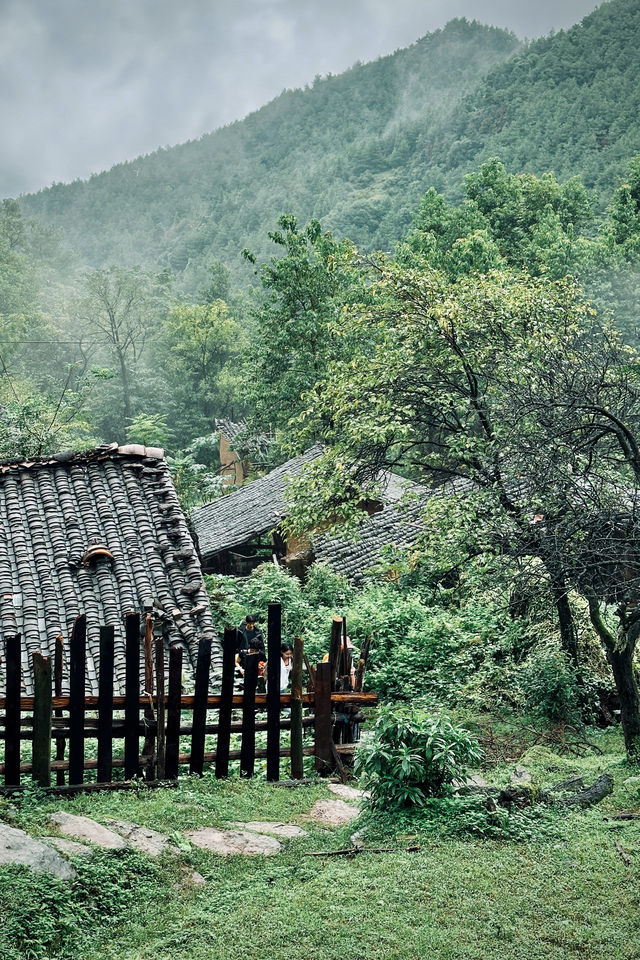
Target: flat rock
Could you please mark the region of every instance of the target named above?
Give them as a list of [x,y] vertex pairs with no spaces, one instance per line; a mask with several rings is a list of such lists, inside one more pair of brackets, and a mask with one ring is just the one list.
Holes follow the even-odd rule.
[[206,884],[205,878],[198,872],[186,867],[182,869],[183,878],[183,882],[174,884],[172,888],[179,891],[186,886],[193,886],[200,887]]
[[23,831],[5,824],[0,824],[0,864],[12,864],[23,865],[36,872],[45,872],[61,879],[72,879],[75,875],[75,870],[57,851],[47,844],[33,838]]
[[480,775],[476,774],[463,780],[453,780],[452,784],[455,789],[462,792],[466,789],[482,788],[490,786],[486,780]]
[[517,765],[512,773],[510,777],[510,784],[516,786],[514,785],[530,784],[532,780],[531,774],[526,769],[520,765]]
[[343,800],[338,799],[334,800],[318,800],[313,806],[306,818],[310,819],[322,824],[330,826],[341,826],[351,822],[359,817],[359,810],[355,807],[346,803]]
[[343,800],[348,801],[357,802],[363,799],[367,799],[371,793],[340,783],[329,782],[327,785],[330,791]]
[[76,856],[91,857],[95,851],[92,847],[64,837],[48,837],[43,840],[48,845],[53,847],[64,856]]
[[59,811],[49,816],[49,822],[57,827],[63,835],[91,843],[103,849],[125,849],[129,845],[122,837],[87,817],[73,815],[65,812]]
[[178,854],[178,849],[162,834],[147,827],[141,826],[131,822],[107,817],[106,822],[109,828],[126,840],[132,848],[151,856],[155,857],[167,852]]
[[255,833],[275,836],[285,839],[289,839],[307,836],[307,832],[297,825],[278,822],[272,822],[252,821],[247,823],[233,822],[232,826],[241,830],[247,830]]
[[186,832],[185,836],[196,846],[205,850],[222,855],[273,855],[281,852],[282,846],[278,839],[268,836],[262,836],[256,833],[242,830],[222,830],[214,828],[203,828],[198,830]]

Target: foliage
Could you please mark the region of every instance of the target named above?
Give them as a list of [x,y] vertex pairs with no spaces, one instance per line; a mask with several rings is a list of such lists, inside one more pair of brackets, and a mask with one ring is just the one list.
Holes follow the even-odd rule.
[[480,752],[477,744],[467,731],[453,725],[450,719],[443,715],[429,716],[415,712],[400,714],[390,707],[381,709],[371,737],[362,744],[357,755],[357,771],[362,774],[370,790],[372,807],[386,810],[423,805],[428,798],[440,796],[453,780],[461,777],[469,764],[479,763]]
[[552,723],[573,722],[580,719],[580,692],[576,668],[571,665],[560,648],[548,644],[538,646],[527,661],[523,664],[518,674],[518,682],[523,692],[527,709],[532,713]]
[[211,428],[215,416],[226,416],[232,411],[241,412],[242,405],[238,397],[241,385],[236,365],[244,344],[244,333],[225,302],[219,299],[202,305],[179,305],[170,310],[162,326],[160,343],[155,350],[162,360],[168,388],[171,394],[171,406],[179,411],[180,426],[189,438]]
[[224,484],[217,465],[213,462],[217,454],[218,442],[216,435],[197,438],[186,449],[167,458],[175,488],[183,508],[189,510],[205,502],[209,502],[223,495],[224,491]]
[[0,915],[4,916],[0,938],[3,957],[7,960],[48,960],[52,957],[62,960],[75,960],[94,940],[95,933],[107,924],[116,925],[127,919],[141,896],[151,898],[157,894],[158,885],[163,886],[162,872],[147,858],[124,850],[116,856],[97,855],[90,860],[81,857],[75,865],[77,876],[71,881],[52,880],[45,874],[35,874],[23,868],[0,869]]
[[139,414],[131,420],[126,432],[126,437],[128,442],[163,448],[170,445],[172,434],[167,422],[167,416],[162,414]]
[[16,381],[5,376],[0,383],[0,458],[36,457],[66,450],[85,449],[96,445],[92,429],[85,413],[85,408],[95,382],[102,378],[98,375],[77,381],[74,376],[74,369],[70,368],[65,383],[49,384],[47,393],[35,389],[33,384],[27,381]]
[[[349,268],[354,249],[348,241],[337,242],[330,233],[323,233],[318,220],[313,220],[301,231],[294,216],[282,216],[278,222],[278,229],[269,233],[269,237],[279,249],[279,254],[261,268],[261,281],[268,294],[255,316],[256,329],[244,374],[246,394],[253,410],[252,426],[254,430],[286,427],[301,408],[301,398],[325,376],[329,362],[348,355],[349,342],[335,335],[332,322],[349,296],[359,276]],[[255,256],[245,250],[246,258],[255,263]]]

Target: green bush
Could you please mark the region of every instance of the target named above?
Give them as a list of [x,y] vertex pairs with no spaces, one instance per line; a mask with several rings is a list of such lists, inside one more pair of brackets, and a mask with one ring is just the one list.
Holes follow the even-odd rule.
[[307,603],[314,607],[327,607],[334,608],[337,613],[341,613],[354,593],[354,589],[347,579],[334,571],[324,563],[315,563],[309,568],[303,590],[303,594]]
[[362,744],[356,757],[356,771],[363,775],[371,794],[370,803],[373,808],[391,810],[423,805],[428,798],[440,796],[453,781],[463,775],[468,764],[478,762],[480,758],[479,748],[473,737],[464,729],[453,725],[449,718],[443,715],[431,716],[414,711],[404,714],[397,713],[387,706],[381,710],[371,738]]
[[518,679],[527,709],[534,714],[552,723],[572,722],[580,719],[580,693],[575,668],[567,662],[565,655],[559,647],[547,643],[538,647],[520,669]]

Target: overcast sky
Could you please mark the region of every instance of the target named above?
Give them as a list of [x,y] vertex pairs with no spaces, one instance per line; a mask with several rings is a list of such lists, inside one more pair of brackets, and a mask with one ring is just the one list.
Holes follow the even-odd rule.
[[461,16],[512,29],[521,37],[534,37],[573,24],[597,6],[596,0],[0,0],[0,196],[12,196],[51,184],[88,175],[161,146],[183,142],[243,116],[275,97],[285,88],[303,86],[318,74],[339,73],[358,60],[369,60],[403,46]]

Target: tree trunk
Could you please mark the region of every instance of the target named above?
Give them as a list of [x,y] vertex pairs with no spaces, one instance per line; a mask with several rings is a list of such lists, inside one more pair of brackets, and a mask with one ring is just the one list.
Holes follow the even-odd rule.
[[634,670],[634,655],[635,643],[631,642],[621,648],[606,648],[607,658],[611,666],[620,702],[621,712],[621,718],[627,754],[632,759],[640,760],[640,696]]
[[122,352],[118,349],[118,356],[123,394],[123,409],[124,419],[127,426],[132,417],[130,390],[129,377],[125,358]]
[[632,760],[640,760],[640,696],[634,670],[634,652],[637,640],[638,623],[627,624],[625,628],[621,629],[622,643],[616,643],[616,639],[603,621],[597,600],[589,596],[590,618],[603,644],[607,658],[611,666],[621,707],[621,718],[627,755]]
[[573,621],[573,617],[568,597],[566,585],[560,581],[553,580],[552,584],[555,603],[558,614],[561,643],[564,650],[575,667],[579,670],[577,639]]

